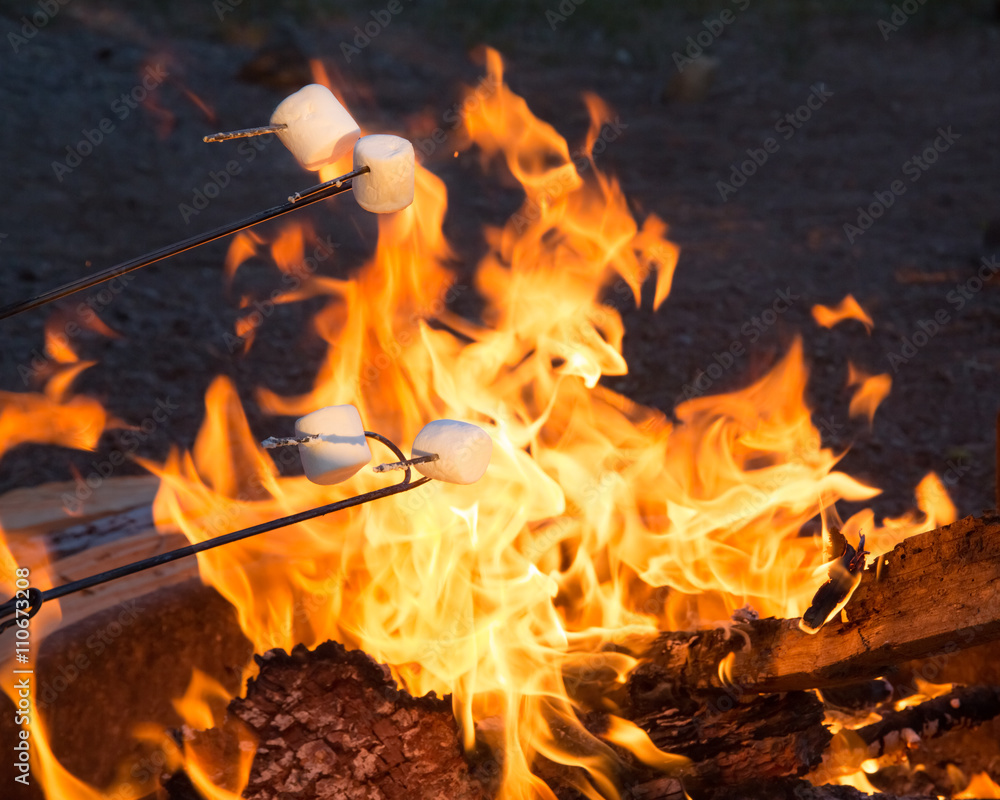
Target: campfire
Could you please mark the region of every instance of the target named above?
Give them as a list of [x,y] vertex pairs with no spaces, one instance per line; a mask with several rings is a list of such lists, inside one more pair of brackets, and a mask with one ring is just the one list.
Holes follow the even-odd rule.
[[[489,227],[473,286],[459,283],[442,225],[448,205],[445,183],[417,162],[403,202],[379,166],[413,157],[393,136],[352,129],[350,115],[323,117],[337,132],[336,157],[325,161],[295,136],[296,108],[285,105],[258,133],[276,133],[338,196],[351,175],[362,207],[379,214],[375,252],[345,280],[301,269],[322,236],[292,213],[273,229],[236,225],[224,270],[229,282],[250,259],[270,261],[288,280],[268,303],[324,302],[305,327],[326,345],[311,391],[292,397],[264,388],[242,399],[229,379],[216,377],[204,398],[204,422],[193,448],[143,465],[153,477],[114,484],[134,501],[84,498],[58,512],[90,518],[46,548],[37,517],[6,528],[0,554],[4,595],[14,599],[0,683],[14,707],[4,714],[5,784],[48,798],[636,798],[845,798],[878,789],[894,796],[1000,797],[999,688],[976,680],[974,647],[1000,638],[1000,517],[958,519],[939,477],[930,472],[916,488],[916,511],[880,521],[867,509],[842,520],[837,503],[869,501],[880,490],[836,469],[842,454],[824,441],[805,400],[808,370],[798,339],[765,376],[734,392],[691,397],[672,408],[645,408],[600,381],[624,374],[622,302],[664,305],[680,255],[662,219],[634,215],[617,181],[588,157],[575,159],[567,141],[504,84],[501,57],[488,50],[487,75],[462,118],[467,142],[485,170],[515,178],[525,198],[502,226]],[[107,428],[128,425],[72,386],[88,366],[52,329],[46,346],[55,366],[39,393],[0,392],[0,454],[26,441],[92,450]],[[890,379],[852,364],[850,414],[871,420]],[[155,568],[60,598],[58,587],[135,562]],[[838,307],[813,309],[819,325],[875,321],[849,296]],[[267,331],[252,319],[257,298],[246,295],[234,334],[248,350]],[[598,97],[589,95],[588,155],[614,114]],[[147,673],[157,658],[184,665],[184,686],[155,685]],[[482,298],[479,318],[460,317],[448,303],[463,292]],[[274,418],[270,431],[251,431],[242,403],[253,402]],[[387,494],[397,467],[426,476]],[[80,550],[72,531],[95,546]]]

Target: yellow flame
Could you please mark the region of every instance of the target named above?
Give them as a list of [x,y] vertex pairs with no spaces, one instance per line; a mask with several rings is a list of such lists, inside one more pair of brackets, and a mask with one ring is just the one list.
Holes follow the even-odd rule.
[[[500,55],[486,54],[488,76],[463,107],[464,134],[487,168],[500,164],[524,191],[523,203],[504,225],[485,230],[485,250],[471,287],[458,282],[450,267],[455,257],[442,231],[448,202],[443,182],[418,164],[413,206],[380,218],[376,251],[355,275],[335,279],[300,269],[313,232],[300,226],[285,228],[271,244],[270,256],[298,285],[272,301],[325,300],[310,326],[327,348],[311,390],[293,397],[258,388],[257,406],[273,415],[302,415],[324,406],[352,403],[367,426],[406,447],[425,423],[443,416],[477,423],[494,439],[493,460],[484,478],[472,487],[441,483],[199,554],[201,578],[229,599],[257,652],[334,639],[387,663],[398,681],[413,694],[450,693],[466,747],[475,746],[477,723],[496,718],[495,745],[504,751],[504,798],[555,797],[532,768],[542,758],[568,767],[576,790],[591,798],[616,797],[614,744],[659,769],[675,767],[681,760],[663,753],[606,698],[609,732],[602,738],[588,733],[578,718],[586,685],[621,686],[637,660],[608,646],[649,640],[659,629],[706,625],[749,603],[762,615],[797,616],[806,607],[824,571],[821,547],[799,532],[818,513],[826,520],[838,500],[865,501],[879,492],[835,469],[842,455],[824,446],[804,397],[808,375],[798,339],[768,373],[741,390],[682,402],[671,420],[604,387],[602,377],[626,374],[620,302],[640,302],[646,282],[654,283],[653,307],[660,307],[669,293],[679,253],[662,220],[634,217],[618,182],[599,171],[591,153],[612,110],[595,96],[585,98],[592,120],[581,155],[504,84]],[[296,449],[262,451],[231,381],[217,377],[205,395],[205,419],[191,452],[172,451],[163,465],[148,465],[162,479],[153,512],[159,526],[179,527],[192,543],[383,486],[386,480],[366,469],[336,487],[317,486],[298,476]],[[76,403],[55,440],[93,446],[105,422],[84,399],[1,397],[0,446],[16,442],[27,422],[51,431],[64,407]],[[862,529],[883,547],[949,516],[928,475],[919,498],[921,512],[876,525],[870,510],[855,514],[842,528],[853,542]],[[237,779],[222,781],[219,769],[188,749],[177,757],[206,791],[228,798],[245,784],[249,762],[240,761]],[[220,723],[210,708],[225,692],[197,675],[178,707],[194,727]],[[235,239],[225,266],[227,280],[266,244],[259,236]],[[459,317],[448,304],[474,289],[483,308],[476,323]],[[264,335],[249,317],[241,333]],[[375,444],[375,460],[393,460]],[[332,178],[350,168],[331,166]]]
[[915,681],[917,691],[913,694],[899,700],[894,703],[894,707],[898,711],[915,706],[927,701],[948,693],[953,690],[953,684],[933,684],[916,676]]
[[[486,230],[488,249],[477,271],[476,286],[485,303],[479,325],[454,316],[443,301],[468,288],[456,285],[446,265],[453,256],[441,232],[447,199],[441,181],[418,166],[415,203],[405,211],[381,218],[375,257],[352,279],[307,276],[298,295],[329,298],[312,325],[329,346],[312,391],[294,398],[258,390],[259,406],[274,414],[301,414],[332,404],[355,403],[367,426],[405,444],[430,419],[446,416],[477,422],[495,439],[494,460],[477,486],[430,485],[419,492],[200,555],[201,574],[235,604],[242,626],[259,650],[336,639],[385,661],[410,692],[450,692],[468,746],[477,719],[502,717],[505,797],[548,796],[530,766],[540,756],[584,769],[579,790],[591,796],[613,796],[613,759],[606,746],[582,730],[564,677],[620,632],[649,637],[660,626],[676,627],[713,619],[749,602],[764,614],[797,615],[815,590],[819,553],[797,531],[823,504],[871,498],[877,491],[833,470],[839,456],[822,446],[803,399],[807,375],[799,342],[763,379],[740,391],[688,401],[676,409],[677,425],[598,385],[602,376],[624,374],[622,317],[608,299],[640,299],[642,284],[656,271],[655,306],[668,294],[678,252],[656,217],[637,224],[617,183],[586,158],[574,159],[565,140],[504,85],[500,57],[487,52],[488,81],[465,117],[466,134],[488,165],[500,159],[524,189],[524,203],[503,228]],[[333,488],[282,475],[254,442],[233,388],[220,378],[206,396],[206,420],[191,456],[174,453],[162,468],[155,516],[179,524],[192,541],[385,485],[367,470]],[[624,722],[612,722],[614,742],[660,764],[674,763]],[[590,145],[611,111],[592,96]],[[281,237],[295,245],[282,270],[301,254],[299,233]],[[610,666],[609,680],[623,681],[628,667]],[[576,747],[566,746],[565,729],[576,730]]]
[[964,790],[953,795],[956,800],[963,800],[967,798],[1000,798],[1000,785],[993,781],[987,773],[983,772],[973,777]]

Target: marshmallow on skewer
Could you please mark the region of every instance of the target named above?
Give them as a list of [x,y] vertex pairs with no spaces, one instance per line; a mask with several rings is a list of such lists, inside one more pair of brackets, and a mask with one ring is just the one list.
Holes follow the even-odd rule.
[[277,106],[270,119],[272,125],[287,125],[285,129],[277,131],[277,136],[307,170],[317,171],[322,167],[335,161],[348,152],[360,136],[360,127],[328,88],[319,84],[310,84],[285,99]]
[[378,134],[365,136],[359,139],[354,146],[353,166],[355,171],[363,167],[368,167],[370,172],[354,177],[352,185],[354,196],[361,207],[373,213],[391,213],[407,207],[413,202],[415,185],[414,148],[407,139],[391,135]]
[[473,484],[482,477],[489,465],[492,451],[492,440],[488,433],[476,425],[455,420],[441,419],[427,424],[419,433],[413,442],[412,453],[414,457],[438,454],[438,460],[414,465],[416,469],[425,476],[455,484]]
[[306,476],[315,484],[330,485],[346,481],[370,461],[371,455],[360,414],[353,405],[341,405],[323,408],[296,420],[295,431],[297,436],[315,435],[317,438],[298,445],[300,455]]

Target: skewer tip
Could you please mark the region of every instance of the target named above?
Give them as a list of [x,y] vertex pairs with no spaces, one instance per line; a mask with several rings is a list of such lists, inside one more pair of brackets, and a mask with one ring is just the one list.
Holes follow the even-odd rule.
[[272,124],[251,128],[225,132],[220,132],[203,137],[203,142],[208,143],[214,143],[239,138],[248,138],[272,133],[276,133],[287,128],[286,124],[282,123],[280,124]]

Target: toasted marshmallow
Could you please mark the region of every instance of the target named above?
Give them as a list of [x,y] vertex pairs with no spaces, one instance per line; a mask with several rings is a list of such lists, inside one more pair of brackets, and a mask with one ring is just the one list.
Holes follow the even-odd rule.
[[442,418],[427,424],[419,433],[413,443],[412,452],[414,457],[438,454],[438,460],[415,465],[416,469],[425,476],[455,484],[473,484],[482,477],[489,465],[492,452],[492,439],[486,431],[474,424]]
[[360,135],[360,127],[329,89],[319,84],[310,84],[285,99],[277,106],[270,119],[271,125],[285,124],[286,128],[277,132],[278,137],[306,169],[316,171],[340,158],[352,148]]
[[352,187],[355,198],[361,207],[375,213],[391,213],[405,208],[413,202],[415,186],[415,163],[413,145],[407,140],[398,136],[377,134],[360,138],[354,146],[353,170],[368,166],[370,172],[353,178]]
[[330,485],[342,482],[350,478],[372,459],[360,414],[354,405],[338,405],[317,410],[297,420],[295,424],[296,436],[319,435],[316,439],[298,445],[300,456],[307,478],[315,484]]

